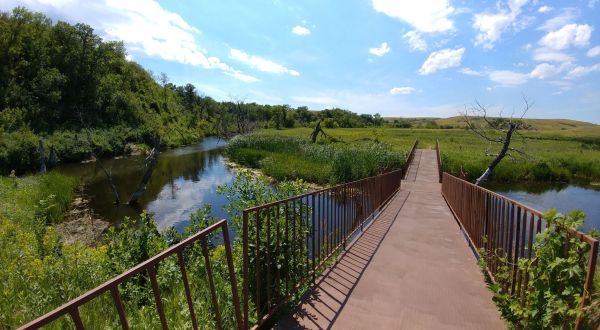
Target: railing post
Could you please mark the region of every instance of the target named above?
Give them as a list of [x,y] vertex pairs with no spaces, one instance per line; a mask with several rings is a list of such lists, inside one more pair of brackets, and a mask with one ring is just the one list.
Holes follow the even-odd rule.
[[249,255],[248,246],[249,242],[248,221],[248,214],[245,210],[243,213],[243,231],[242,235],[243,239],[243,280],[243,302],[244,306],[243,325],[244,329],[249,329],[249,285],[248,281],[249,277]]
[[315,260],[316,246],[315,242],[316,236],[316,214],[315,216],[316,208],[315,195],[314,193],[310,196],[312,196],[312,223],[311,227],[312,237],[312,244],[311,242],[312,248],[311,258],[312,260],[312,282],[314,286],[316,283],[316,267]]

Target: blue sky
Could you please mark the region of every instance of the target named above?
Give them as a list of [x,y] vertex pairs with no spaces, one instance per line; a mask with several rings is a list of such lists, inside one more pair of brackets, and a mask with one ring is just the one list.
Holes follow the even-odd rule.
[[155,73],[165,72],[177,84],[192,83],[203,93],[219,100],[238,99],[273,104],[305,105],[312,109],[342,107],[356,112],[408,117],[423,116],[447,117],[456,115],[476,100],[488,106],[492,113],[521,113],[523,95],[535,103],[527,117],[546,118],[570,118],[600,123],[600,0],[563,1],[523,0],[476,1],[424,0],[415,1],[369,0],[330,1],[318,0],[193,1],[188,0],[3,0],[0,9],[8,10],[17,5],[44,12],[52,18],[89,24],[105,39],[123,40],[131,58]]

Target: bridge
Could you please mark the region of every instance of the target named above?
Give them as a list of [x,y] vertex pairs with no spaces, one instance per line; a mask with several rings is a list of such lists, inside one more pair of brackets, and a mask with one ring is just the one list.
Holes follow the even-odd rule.
[[[312,192],[244,210],[240,228],[234,243],[230,241],[227,220],[220,221],[77,298],[25,325],[20,329],[36,329],[68,316],[77,330],[92,327],[80,313],[81,307],[102,295],[109,295],[117,313],[111,317],[125,329],[130,328],[119,286],[137,276],[149,276],[157,317],[156,328],[169,329],[169,324],[157,278],[157,266],[170,256],[176,257],[180,269],[185,305],[176,308],[189,309],[190,328],[202,328],[349,329],[439,329],[502,329],[508,327],[501,318],[477,261],[483,251],[489,258],[484,272],[493,282],[503,259],[514,265],[519,258],[532,258],[532,244],[538,234],[549,225],[538,211],[443,172],[439,147],[434,150],[418,149],[416,141],[405,162],[405,167],[376,176]],[[599,241],[573,229],[569,234],[590,245],[585,285],[581,289],[583,309],[591,292]],[[527,295],[528,276],[512,266],[509,278],[501,285],[512,295]],[[225,249],[226,265],[213,268],[207,242],[220,232]],[[200,280],[209,294],[198,298],[190,287],[198,278],[188,275],[190,267],[204,267],[207,278]],[[210,303],[213,322],[200,325],[196,314],[198,306]],[[215,282],[216,275],[229,281],[226,295],[218,294]],[[201,248],[197,261],[190,260],[191,250]],[[575,328],[581,327],[578,318]]]
[[324,273],[315,286],[290,316],[279,322],[277,328],[284,329],[326,329],[330,328],[349,329],[413,329],[417,328],[440,329],[502,329],[506,328],[492,299],[492,293],[486,286],[482,273],[467,242],[442,196],[435,150],[416,150],[414,158],[401,185],[402,189],[395,194],[379,215],[357,240],[342,254],[336,264]]

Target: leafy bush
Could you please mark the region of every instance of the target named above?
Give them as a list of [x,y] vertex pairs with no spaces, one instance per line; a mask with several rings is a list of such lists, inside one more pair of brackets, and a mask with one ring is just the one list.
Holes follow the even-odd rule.
[[[494,299],[499,306],[503,317],[517,329],[545,329],[554,328],[569,329],[573,327],[575,320],[580,314],[581,296],[586,278],[587,258],[590,246],[578,238],[568,234],[568,230],[579,228],[583,223],[585,215],[579,211],[574,211],[567,215],[558,214],[554,209],[543,215],[551,225],[538,235],[533,245],[533,253],[535,257],[531,259],[520,258],[516,265],[518,270],[530,278],[525,289],[526,294],[524,298],[510,295],[509,290],[512,279],[512,264],[505,258],[500,258],[501,266],[496,275],[496,284],[491,286],[494,293]],[[569,245],[567,250],[564,245]]]

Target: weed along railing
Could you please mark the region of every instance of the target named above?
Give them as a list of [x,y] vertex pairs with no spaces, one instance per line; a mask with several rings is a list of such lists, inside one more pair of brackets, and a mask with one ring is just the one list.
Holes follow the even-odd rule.
[[[509,293],[518,297],[527,294],[528,274],[523,274],[516,265],[519,258],[532,258],[532,247],[537,235],[550,225],[544,218],[542,213],[503,196],[448,174],[443,173],[442,190],[443,195],[476,252],[483,250],[487,261],[487,270],[493,281],[503,265],[509,265],[510,272],[507,285],[504,289]],[[590,245],[586,278],[582,292],[583,299],[581,307],[585,307],[592,288],[598,250],[598,241],[590,236],[578,231],[570,230],[568,235],[578,238]],[[578,328],[581,320],[579,318],[575,327]]]
[[[375,217],[385,203],[399,190],[403,172],[401,169],[349,183],[335,186],[244,210],[242,227],[243,247],[243,303],[245,326],[251,326],[249,317],[256,316],[258,326],[264,325],[285,301],[294,295],[305,285],[314,284],[319,273],[333,258],[365,224]],[[250,311],[250,299],[254,304],[254,310]]]
[[[237,285],[231,249],[228,227],[226,220],[221,220],[155,256],[112,279],[31,322],[21,327],[20,329],[37,329],[50,323],[68,314],[77,329],[85,329],[80,312],[80,308],[87,303],[109,292],[122,328],[129,329],[129,325],[119,289],[119,284],[124,284],[133,277],[149,275],[155,306],[162,329],[168,329],[167,320],[157,278],[158,265],[167,258],[176,256],[180,271],[193,329],[199,329],[194,308],[192,293],[190,289],[190,283],[186,269],[186,260],[188,255],[194,249],[201,249],[204,261],[208,286],[211,298],[215,327],[219,329],[223,328],[223,321],[219,307],[208,248],[209,235],[214,234],[220,229],[222,234],[227,263],[229,282],[231,289],[231,301],[234,307],[235,320],[238,329],[242,329],[243,324]],[[209,327],[201,323],[200,328]]]

